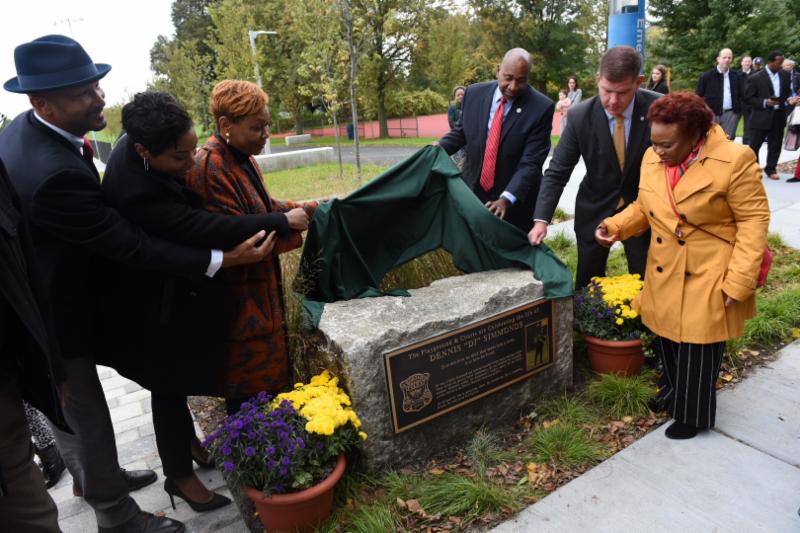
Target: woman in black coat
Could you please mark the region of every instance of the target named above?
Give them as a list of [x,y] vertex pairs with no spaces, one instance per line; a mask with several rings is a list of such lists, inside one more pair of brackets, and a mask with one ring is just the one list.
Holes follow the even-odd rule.
[[[165,475],[165,490],[184,499],[196,511],[210,510],[229,503],[227,498],[207,490],[194,473],[191,460],[208,467],[207,458],[196,437],[186,400],[187,395],[223,395],[224,344],[233,315],[229,292],[213,278],[216,268],[260,261],[271,251],[278,233],[307,227],[308,220],[303,209],[282,213],[233,217],[205,212],[199,195],[182,185],[183,176],[193,166],[197,139],[191,119],[172,96],[164,92],[139,93],[122,110],[122,121],[126,134],[113,151],[105,172],[103,190],[108,202],[151,235],[183,244],[232,251],[214,254],[222,257],[221,266],[213,257],[206,276],[201,279],[188,279],[111,264],[105,269],[100,313],[103,324],[102,353],[111,354],[104,362],[152,391],[153,420],[156,440]],[[248,246],[236,246],[249,237],[263,242],[243,258],[240,252]]]

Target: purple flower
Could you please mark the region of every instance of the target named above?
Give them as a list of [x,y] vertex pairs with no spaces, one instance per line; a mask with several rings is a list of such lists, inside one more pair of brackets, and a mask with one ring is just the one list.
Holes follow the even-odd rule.
[[249,457],[253,457],[254,456],[256,452],[254,448],[252,447],[247,447],[245,450],[245,455]]
[[296,441],[298,447],[302,449],[306,448],[305,447],[305,443],[303,439],[302,438],[298,438]]
[[230,437],[233,439],[237,439],[239,436],[240,432],[237,430],[232,430],[230,433]]
[[242,420],[238,420],[238,419],[233,422],[233,427],[238,430],[242,429],[242,428],[244,424]]
[[225,461],[224,464],[224,468],[225,472],[231,472],[234,468],[235,464],[231,461]]
[[289,457],[285,456],[280,459],[280,463],[285,466],[287,466],[290,464],[290,460]]
[[275,449],[275,448],[271,446],[266,449],[266,454],[272,456],[270,455],[274,455],[276,450]]
[[279,470],[279,475],[283,477],[285,477],[288,473],[288,468],[284,467],[281,467]]

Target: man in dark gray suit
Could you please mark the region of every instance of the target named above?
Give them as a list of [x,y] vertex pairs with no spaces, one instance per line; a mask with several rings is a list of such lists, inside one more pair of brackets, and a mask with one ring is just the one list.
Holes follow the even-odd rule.
[[[558,204],[559,199],[580,157],[585,160],[586,174],[580,186],[576,201],[574,226],[577,238],[578,260],[575,287],[584,287],[593,276],[604,276],[609,250],[596,243],[594,236],[596,226],[606,217],[617,212],[637,198],[641,160],[650,143],[650,131],[646,116],[650,105],[660,94],[641,89],[641,56],[632,47],[620,46],[611,49],[602,57],[597,79],[599,94],[570,109],[568,124],[560,139],[541,184],[534,212],[535,225],[528,235],[530,243],[536,247],[547,236],[547,227]],[[626,240],[624,244],[629,271],[643,276],[650,236],[650,231],[643,235]]]

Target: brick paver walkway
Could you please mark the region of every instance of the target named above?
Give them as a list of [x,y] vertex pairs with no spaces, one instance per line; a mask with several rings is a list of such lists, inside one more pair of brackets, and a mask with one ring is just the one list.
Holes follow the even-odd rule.
[[[142,388],[137,384],[117,374],[113,369],[97,366],[115,429],[120,466],[130,469],[154,469],[160,478],[153,484],[131,494],[143,510],[151,512],[164,512],[167,516],[183,521],[189,531],[196,533],[247,533],[246,528],[234,503],[217,510],[206,513],[196,513],[182,500],[176,499],[177,511],[171,508],[168,495],[163,490],[164,478],[153,432],[150,398],[150,392]],[[64,476],[50,492],[58,507],[60,525],[65,533],[85,533],[97,530],[94,513],[85,500],[72,496],[72,477],[66,471]],[[219,472],[215,470],[197,470],[198,474],[206,486],[230,497],[229,492]]]

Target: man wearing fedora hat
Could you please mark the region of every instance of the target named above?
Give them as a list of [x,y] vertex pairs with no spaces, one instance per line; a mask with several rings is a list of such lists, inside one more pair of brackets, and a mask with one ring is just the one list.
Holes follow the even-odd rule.
[[49,35],[15,48],[16,77],[3,84],[7,91],[27,94],[33,109],[21,114],[0,133],[0,154],[30,222],[35,252],[41,266],[44,290],[53,308],[56,334],[65,362],[67,392],[64,415],[74,434],[54,428],[58,446],[75,481],[75,486],[95,511],[99,531],[167,533],[178,533],[186,530],[180,522],[141,511],[129,492],[156,481],[156,473],[150,470],[126,471],[119,467],[113,426],[93,358],[94,318],[96,291],[94,280],[99,271],[98,258],[106,258],[148,269],[164,270],[181,275],[213,275],[221,265],[220,253],[152,239],[104,203],[98,173],[92,161],[92,151],[83,134],[106,127],[102,112],[105,104],[99,82],[112,67],[94,63],[78,42],[64,36]]

